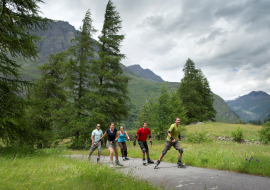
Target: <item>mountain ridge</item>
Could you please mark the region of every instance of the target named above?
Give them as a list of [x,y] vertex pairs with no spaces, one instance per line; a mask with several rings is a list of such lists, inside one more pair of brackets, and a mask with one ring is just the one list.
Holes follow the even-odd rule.
[[133,64],[135,65],[126,66],[130,69],[135,73],[144,78],[148,80],[150,80],[160,82],[164,82],[164,80],[159,76],[154,73],[154,72],[147,68],[148,69],[144,69],[138,64]]

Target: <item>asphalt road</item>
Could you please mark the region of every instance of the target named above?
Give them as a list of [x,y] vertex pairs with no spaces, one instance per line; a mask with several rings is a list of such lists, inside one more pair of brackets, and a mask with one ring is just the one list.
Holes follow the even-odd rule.
[[[115,169],[122,170],[126,173],[132,172],[134,175],[151,182],[159,186],[162,186],[166,189],[195,190],[199,190],[206,189],[211,190],[215,189],[222,190],[270,190],[270,178],[251,175],[243,174],[232,172],[200,168],[188,166],[186,169],[178,168],[176,163],[161,162],[158,169],[154,169],[154,164],[150,164],[146,166],[143,166],[142,159],[135,158],[131,158],[127,161],[123,161],[120,158],[120,162],[125,166],[123,167],[115,167]],[[105,164],[109,164],[109,156],[101,156],[101,163]],[[76,158],[83,159],[87,159],[88,155],[71,155],[71,157]],[[92,155],[91,160],[96,162],[97,155]]]

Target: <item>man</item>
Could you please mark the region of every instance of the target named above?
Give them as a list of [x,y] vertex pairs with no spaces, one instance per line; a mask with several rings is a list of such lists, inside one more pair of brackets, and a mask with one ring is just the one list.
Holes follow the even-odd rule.
[[[172,146],[177,150],[179,151],[178,158],[178,162],[177,164],[179,168],[185,168],[185,166],[182,162],[181,160],[183,152],[183,150],[179,142],[180,136],[181,127],[180,124],[180,118],[178,117],[176,118],[175,119],[175,123],[171,125],[167,132],[167,138],[165,143],[165,147],[156,163],[155,168],[156,169],[160,163],[162,159],[167,152]],[[177,138],[178,140],[176,140]]]
[[134,145],[133,143],[134,147],[136,144],[136,140],[138,136],[138,142],[141,148],[142,152],[143,161],[143,165],[147,165],[145,158],[145,152],[147,155],[147,160],[148,164],[152,164],[152,163],[154,164],[153,160],[150,159],[149,155],[149,151],[147,143],[147,137],[149,134],[149,138],[151,146],[152,148],[152,145],[151,132],[149,128],[147,128],[147,122],[144,122],[143,125],[143,127],[138,130],[136,135],[134,139]]
[[[92,154],[96,149],[97,147],[98,149],[98,155],[97,162],[101,161],[100,160],[101,148],[101,137],[103,134],[102,130],[100,128],[100,124],[97,124],[96,128],[98,129],[93,130],[91,137],[92,143],[90,150],[88,159],[90,159]],[[104,139],[102,139],[103,143],[104,147],[105,146]]]

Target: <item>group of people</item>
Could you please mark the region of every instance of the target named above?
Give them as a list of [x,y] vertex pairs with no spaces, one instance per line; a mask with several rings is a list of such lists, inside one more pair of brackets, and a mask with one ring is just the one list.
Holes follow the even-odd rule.
[[[126,136],[130,143],[130,139],[126,131],[124,131],[124,127],[122,126],[119,127],[119,131],[116,129],[114,123],[110,123],[110,128],[106,130],[104,134],[100,128],[100,124],[97,124],[96,128],[92,133],[91,139],[92,143],[89,154],[90,159],[92,154],[98,148],[98,153],[97,162],[101,161],[100,160],[101,150],[101,142],[102,140],[105,147],[104,137],[108,134],[108,139],[106,143],[106,147],[110,150],[110,167],[114,167],[113,156],[113,152],[115,152],[115,165],[120,166],[124,166],[119,161],[118,156],[118,152],[117,141],[121,150],[123,161],[128,160],[127,153]],[[181,129],[180,121],[179,117],[175,118],[175,123],[171,125],[167,132],[167,138],[165,144],[164,150],[161,152],[160,156],[155,165],[155,169],[158,167],[162,159],[170,148],[173,146],[178,152],[178,160],[177,165],[181,168],[185,168],[185,166],[182,162],[182,158],[183,150],[179,142]],[[147,137],[149,137],[149,141],[152,148],[152,144],[151,131],[147,126],[147,122],[144,122],[142,128],[139,129],[136,134],[133,145],[136,146],[136,141],[138,138],[138,143],[142,151],[142,159],[143,165],[154,164],[154,161],[150,159],[148,146],[147,141]],[[145,152],[147,156],[147,161],[145,158]]]

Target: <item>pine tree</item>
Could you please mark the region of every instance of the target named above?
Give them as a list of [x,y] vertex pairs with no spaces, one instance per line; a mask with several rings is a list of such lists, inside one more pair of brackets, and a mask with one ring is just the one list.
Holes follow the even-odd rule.
[[83,136],[83,133],[90,131],[89,127],[91,126],[91,111],[93,108],[89,101],[90,95],[91,89],[92,91],[91,82],[90,68],[94,57],[94,47],[96,46],[96,42],[92,38],[92,37],[96,31],[92,24],[92,22],[90,10],[88,10],[85,15],[85,17],[83,20],[83,25],[80,30],[72,41],[74,44],[73,46],[69,47],[68,52],[70,52],[71,58],[68,66],[66,66],[66,74],[65,85],[67,86],[70,93],[70,97],[74,103],[73,105],[73,109],[76,116],[74,120],[70,122],[70,126],[68,128],[70,135],[75,135],[74,146],[79,147],[83,146],[85,139],[78,139]]
[[92,65],[91,69],[92,79],[93,85],[92,102],[94,109],[92,114],[93,118],[97,123],[101,123],[101,126],[107,125],[109,121],[119,122],[123,119],[128,116],[129,107],[128,104],[129,100],[127,87],[129,79],[124,75],[121,66],[120,61],[126,56],[120,53],[120,45],[123,39],[124,39],[124,35],[118,34],[121,28],[122,28],[121,23],[120,15],[115,9],[111,0],[109,0],[106,8],[105,17],[103,28],[99,37],[99,49],[98,53],[99,59],[95,60]]
[[38,48],[36,43],[41,39],[34,33],[39,30],[46,30],[52,20],[43,18],[38,15],[39,11],[38,3],[44,3],[40,0],[0,0],[0,127],[0,137],[6,141],[15,141],[21,139],[28,140],[27,133],[28,129],[26,129],[27,125],[23,119],[25,102],[22,97],[26,91],[23,87],[29,87],[30,83],[21,79],[19,74],[20,66],[15,62],[18,60],[33,59],[37,58],[38,52]]
[[183,104],[187,110],[187,117],[189,118],[189,122],[193,122],[210,120],[214,120],[214,119],[216,112],[213,107],[213,104],[214,100],[207,80],[200,69],[196,69],[195,66],[194,62],[192,60],[188,59],[185,65],[183,70],[184,72],[184,78],[182,79],[178,89],[178,92]]
[[[32,129],[35,134],[34,142],[38,148],[49,147],[55,139],[53,130],[58,128],[65,123],[63,122],[56,122],[59,120],[56,116],[60,115],[57,112],[64,107],[67,102],[67,99],[62,85],[63,79],[63,73],[62,69],[67,61],[67,56],[66,52],[61,52],[54,55],[52,53],[49,57],[49,62],[38,68],[41,72],[42,76],[35,84],[34,88],[32,88],[28,94],[28,99],[32,102],[27,110],[26,118],[28,119]],[[60,118],[63,118],[62,114]]]

